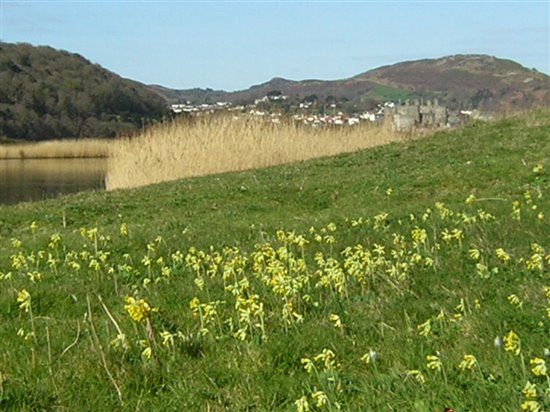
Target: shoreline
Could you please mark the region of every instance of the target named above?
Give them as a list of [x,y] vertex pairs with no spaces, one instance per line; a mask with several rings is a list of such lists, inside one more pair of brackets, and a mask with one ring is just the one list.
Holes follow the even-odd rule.
[[37,142],[33,142],[0,144],[0,160],[33,159],[58,159],[81,158],[108,158],[110,150],[108,141],[103,139],[68,139],[66,140],[52,140]]

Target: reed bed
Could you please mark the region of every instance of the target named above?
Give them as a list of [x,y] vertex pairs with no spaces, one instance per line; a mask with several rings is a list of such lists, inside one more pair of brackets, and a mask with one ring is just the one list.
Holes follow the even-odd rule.
[[293,162],[363,149],[405,139],[403,135],[392,132],[389,126],[362,125],[351,127],[316,129],[288,122],[274,124],[261,120],[221,117],[212,119],[199,119],[194,122],[176,121],[159,125],[147,130],[137,138],[120,139],[114,142],[109,158],[106,184],[107,190],[135,187],[186,177],[249,169]]
[[17,144],[8,144],[0,145],[0,159],[33,159],[66,158],[106,158],[109,154],[109,145],[112,141],[101,139],[69,139],[65,140],[59,140],[38,142]]

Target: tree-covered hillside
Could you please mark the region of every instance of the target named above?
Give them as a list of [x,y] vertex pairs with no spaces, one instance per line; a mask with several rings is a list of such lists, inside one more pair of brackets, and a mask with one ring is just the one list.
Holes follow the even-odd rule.
[[16,139],[42,140],[54,138],[77,137],[111,137],[121,133],[130,133],[153,120],[160,119],[165,111],[165,101],[146,86],[134,81],[124,79],[79,55],[42,46],[36,47],[29,44],[13,44],[0,42],[0,136]]

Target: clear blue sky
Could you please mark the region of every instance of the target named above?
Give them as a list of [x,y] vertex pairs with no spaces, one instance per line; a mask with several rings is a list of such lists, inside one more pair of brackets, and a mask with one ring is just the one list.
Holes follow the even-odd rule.
[[122,76],[150,84],[158,84],[172,88],[210,87],[215,89],[238,90],[278,77],[293,79],[339,79],[349,77],[380,66],[407,60],[440,57],[453,54],[487,54],[514,60],[526,66],[549,74],[550,64],[550,1],[348,1],[32,1],[0,0],[0,39],[9,42],[26,42],[36,45],[47,45],[77,53]]

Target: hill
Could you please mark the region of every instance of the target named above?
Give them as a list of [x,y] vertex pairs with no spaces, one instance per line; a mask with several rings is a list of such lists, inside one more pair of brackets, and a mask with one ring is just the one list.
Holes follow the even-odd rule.
[[13,44],[1,42],[0,47],[0,136],[16,139],[40,140],[53,138],[104,137],[111,137],[121,133],[131,133],[141,128],[145,124],[161,118],[165,112],[165,101],[148,87],[140,83],[125,79],[87,60],[80,55],[43,46],[34,46],[27,44]]
[[550,77],[535,70],[526,68],[515,62],[486,55],[457,55],[434,59],[429,59],[400,63],[371,70],[347,79],[330,81],[314,80],[293,81],[281,78],[275,78],[265,83],[253,86],[245,90],[223,94],[220,90],[213,94],[203,90],[201,94],[195,88],[193,93],[187,90],[172,92],[171,97],[201,103],[209,99],[216,99],[239,103],[249,103],[274,91],[279,91],[295,100],[316,100],[321,104],[328,101],[337,101],[351,110],[369,108],[388,100],[425,99],[436,99],[452,108],[479,109],[489,111],[515,110],[550,105]]
[[0,208],[0,338],[2,353],[0,368],[0,410],[58,410],[363,411],[509,411],[549,409],[548,355],[550,239],[548,235],[550,175],[550,112],[541,110],[491,123],[473,122],[465,128],[438,133],[428,138],[289,165],[189,179],[129,190],[84,193],[59,199]]

